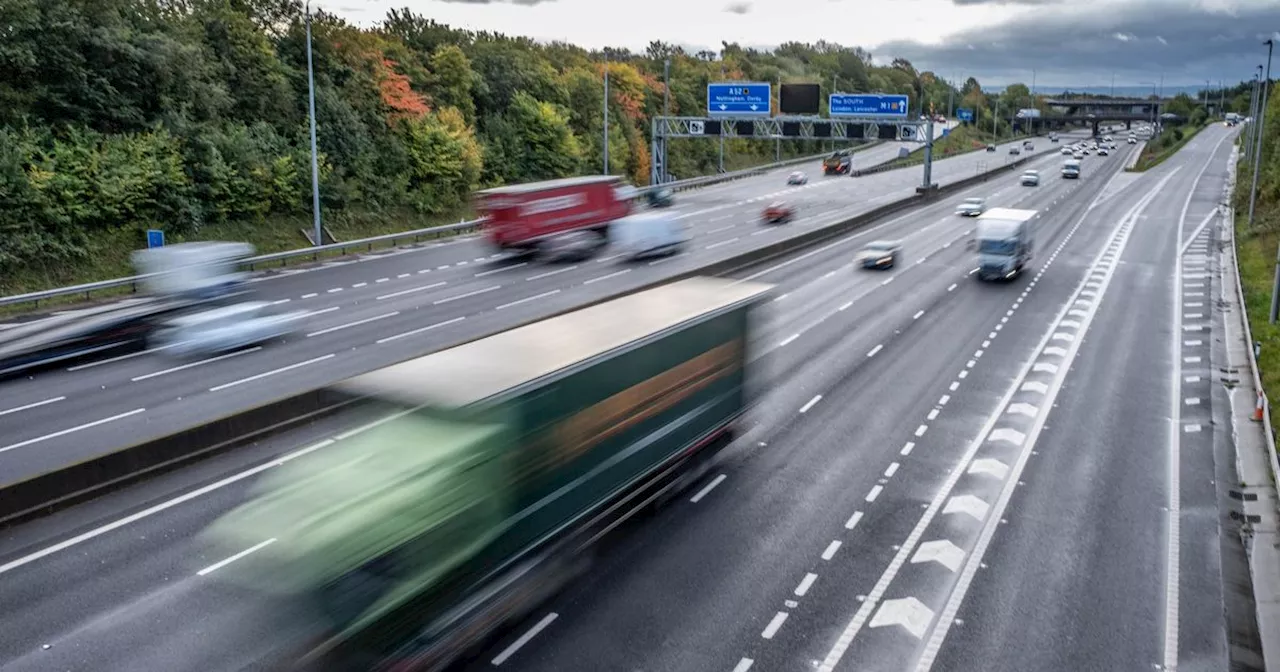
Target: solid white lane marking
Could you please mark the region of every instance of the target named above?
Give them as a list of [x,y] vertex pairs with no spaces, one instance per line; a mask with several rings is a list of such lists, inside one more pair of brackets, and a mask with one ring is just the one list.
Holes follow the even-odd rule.
[[700,501],[727,478],[727,474],[720,474],[689,499],[691,503],[697,503]]
[[446,285],[448,281],[440,281],[442,282],[433,283],[429,285],[412,288],[376,297],[376,300],[383,300],[428,290],[440,287]]
[[785,622],[788,616],[787,612],[778,611],[761,634],[764,639],[772,639]]
[[261,346],[254,347],[221,355],[150,373],[130,378],[131,382],[136,382],[203,365],[262,350]]
[[466,316],[462,316],[416,329],[406,332],[377,340],[375,344],[380,344],[415,335],[464,320]]
[[40,401],[0,411],[0,416],[35,408],[60,401],[65,400],[66,396],[59,396]]
[[807,573],[800,583],[794,591],[795,595],[803,597],[808,591],[818,577],[818,575],[813,573]]
[[799,338],[800,334],[796,333],[798,334],[794,334],[780,342],[779,347],[785,346],[789,344],[798,338]]
[[432,305],[439,305],[471,297],[501,289],[502,285],[498,285],[476,290],[462,294],[444,298],[434,301]]
[[521,262],[521,263],[487,271],[477,273],[472,277],[482,277],[494,274],[508,271],[523,267],[528,265],[528,262]]
[[[69,434],[101,425],[144,412],[146,408],[138,408],[133,410],[79,425],[48,434],[5,446],[0,448],[0,454],[5,452]],[[5,565],[0,567],[0,573],[3,573]]]
[[527,282],[552,276],[577,269],[577,265],[567,267],[531,276],[525,279]]
[[632,269],[625,269],[607,275],[598,277],[586,281],[582,284],[586,285],[605,280],[620,276],[631,272]]
[[803,405],[799,411],[801,414],[805,413],[809,410],[815,405],[822,399],[822,395],[819,394],[810,399],[807,403]]
[[846,521],[845,526],[846,530],[850,530],[854,529],[863,516],[863,514],[861,511],[857,511]]
[[391,312],[331,327],[306,334],[307,338],[331,333],[349,328],[392,317],[399,315],[399,311],[393,311]]
[[196,575],[204,576],[255,552],[275,542],[277,538],[270,538],[234,555],[198,571]]
[[867,357],[873,357],[882,350],[883,346],[882,344],[879,344],[876,346],[867,353]]
[[824,551],[821,557],[824,561],[830,561],[835,555],[843,543],[838,540],[833,540]]
[[312,364],[329,359],[336,356],[332,353],[326,355],[314,358],[269,371],[228,383],[209,388],[209,392],[214,392],[257,380],[288,371]]
[[500,310],[550,296],[560,293],[560,288],[521,299],[497,306],[495,310]]
[[545,616],[514,642],[492,659],[491,664],[495,666],[499,666],[507,660],[548,626],[558,617],[558,613],[552,612]]

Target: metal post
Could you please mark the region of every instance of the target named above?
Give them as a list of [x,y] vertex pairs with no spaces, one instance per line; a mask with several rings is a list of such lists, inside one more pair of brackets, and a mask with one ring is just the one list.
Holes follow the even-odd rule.
[[604,84],[603,121],[603,171],[605,175],[610,174],[609,169],[609,120],[608,115],[609,93],[609,63],[606,51],[604,62]]
[[1244,154],[1246,161],[1251,160],[1253,153],[1253,142],[1256,125],[1257,115],[1257,105],[1259,97],[1262,66],[1258,66],[1257,71],[1254,76],[1253,89],[1251,93],[1251,97],[1248,126],[1246,127],[1247,135],[1244,150]]
[[1115,73],[1113,72],[1111,83],[1111,89],[1110,96],[1113,100],[1115,97]]
[[[669,106],[670,72],[670,58],[664,59],[664,109],[663,116],[670,119]],[[663,169],[663,173],[662,177],[664,182],[669,181],[669,177],[668,160],[669,156],[666,142],[664,142],[662,159]]]
[[923,180],[923,185],[924,193],[929,193],[932,185],[931,177],[932,161],[933,135],[933,120],[931,115],[927,121],[924,129],[926,134],[924,153]]
[[[1262,81],[1257,123],[1253,168],[1248,224],[1251,229],[1254,223],[1254,218],[1260,166],[1264,158],[1263,153],[1264,146],[1262,140],[1269,88],[1271,58],[1274,41],[1269,39],[1265,43],[1268,47],[1268,56],[1266,74]],[[1273,289],[1270,322],[1275,323],[1280,298]],[[1277,266],[1277,283],[1280,283],[1280,266]]]
[[310,144],[313,197],[312,202],[313,207],[314,245],[318,246],[323,244],[323,235],[321,217],[318,171],[318,160],[316,134],[316,125],[314,73],[312,51],[311,28],[311,17],[309,9],[309,3],[307,1],[305,11],[307,64],[308,68]]
[[[718,173],[725,173],[724,162],[724,151],[725,147],[724,138],[724,128],[722,122],[720,133],[718,137],[719,145],[719,150]],[[723,81],[725,77],[725,69],[722,61],[721,60],[720,73],[720,81]]]
[[[775,163],[780,162],[781,160],[781,139],[779,138],[775,140]],[[778,81],[779,103],[778,114],[782,116],[781,103],[781,88],[782,84],[781,77],[780,75]]]
[[953,84],[949,86],[949,93],[948,112],[947,119],[954,119],[954,100],[956,88]]

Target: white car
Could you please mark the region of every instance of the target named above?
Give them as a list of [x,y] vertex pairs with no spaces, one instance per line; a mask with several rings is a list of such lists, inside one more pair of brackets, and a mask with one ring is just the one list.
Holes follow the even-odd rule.
[[1077,151],[1073,153],[1072,158],[1076,160],[1083,160],[1084,156],[1084,152],[1078,151]]
[[167,355],[179,357],[202,357],[240,349],[288,335],[297,329],[304,315],[302,312],[279,312],[268,301],[250,301],[217,307],[174,317],[161,324],[149,342],[150,347],[166,350]]
[[1109,150],[1104,146],[1097,149],[1097,156],[1109,156]]
[[1040,182],[1040,173],[1036,170],[1027,170],[1021,175],[1020,182],[1021,186],[1038,186]]
[[1131,136],[1127,139],[1127,143],[1133,145],[1131,144],[1136,144],[1136,138],[1132,136]]
[[790,174],[787,181],[787,185],[800,185],[807,184],[808,181],[807,176],[803,171],[795,171]]
[[985,210],[985,199],[975,197],[966,199],[956,207],[956,214],[962,216],[976,217],[982,215]]
[[1061,154],[1064,155],[1068,155],[1068,156],[1072,154],[1072,149],[1069,147],[1062,147],[1061,150]]

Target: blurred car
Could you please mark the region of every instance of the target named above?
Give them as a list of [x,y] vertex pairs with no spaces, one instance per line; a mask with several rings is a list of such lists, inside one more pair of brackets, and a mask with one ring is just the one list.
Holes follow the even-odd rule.
[[997,148],[995,144],[988,144],[986,147],[986,151],[989,152],[996,152]]
[[1023,149],[1027,151],[1034,151],[1034,145],[1030,140],[1023,142]]
[[1103,146],[1098,148],[1097,152],[1096,152],[1098,156],[1109,156],[1109,151],[1107,147]]
[[1008,154],[1013,155],[1020,155],[1021,153],[1020,149],[1016,146],[1014,146],[1009,148]]
[[1077,150],[1072,154],[1072,158],[1076,160],[1083,160],[1084,156],[1084,152]]
[[1064,146],[1063,148],[1062,146],[1060,153],[1063,155],[1068,155],[1068,156],[1072,154],[1072,150],[1070,147]]
[[607,238],[591,231],[580,230],[567,232],[544,239],[539,250],[546,260],[552,262],[565,262],[580,261],[591,257],[600,249],[609,243]]
[[775,201],[765,208],[763,215],[763,220],[767,223],[786,223],[792,221],[795,216],[795,209],[790,205],[784,202],[779,201]]
[[789,185],[802,185],[807,183],[808,181],[807,175],[801,171],[795,171],[788,176],[787,183]]
[[245,348],[284,336],[294,331],[301,322],[302,312],[277,312],[269,301],[247,301],[174,316],[160,325],[147,343],[153,348],[165,350],[168,355],[180,357],[208,356]]
[[1133,135],[1129,136],[1127,140],[1127,144],[1136,144],[1136,139]]
[[1054,136],[1050,136],[1050,142],[1053,143],[1059,143],[1059,139],[1056,135]]
[[985,199],[976,197],[967,198],[956,207],[956,215],[975,217],[980,216],[985,210]]
[[859,252],[856,259],[857,263],[864,269],[882,269],[895,267],[900,259],[902,246],[900,241],[884,240],[868,242]]
[[673,191],[669,188],[659,188],[646,193],[646,198],[649,205],[654,208],[661,208],[670,207],[673,203]]
[[1040,183],[1040,175],[1038,170],[1027,170],[1020,176],[1020,184],[1023,186],[1038,186]]

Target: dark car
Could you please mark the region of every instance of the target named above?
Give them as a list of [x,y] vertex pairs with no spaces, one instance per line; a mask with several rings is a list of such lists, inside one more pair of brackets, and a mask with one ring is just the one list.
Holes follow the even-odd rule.
[[888,241],[883,240],[867,243],[858,254],[857,261],[864,269],[883,269],[894,268],[899,261],[902,247],[900,241]]
[[986,148],[987,153],[988,152],[996,152],[997,148],[995,144],[988,144]]
[[646,199],[649,205],[654,208],[661,208],[670,207],[673,203],[673,193],[671,189],[667,188],[659,188],[646,193]]

